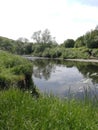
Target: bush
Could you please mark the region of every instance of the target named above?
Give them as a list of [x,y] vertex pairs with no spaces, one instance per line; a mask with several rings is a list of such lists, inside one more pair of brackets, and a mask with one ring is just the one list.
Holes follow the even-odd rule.
[[77,58],[75,59],[80,58],[86,59],[89,58],[89,53],[87,52],[88,51],[82,48],[76,48],[78,49],[73,48],[71,49],[67,49],[63,50],[62,54],[62,58],[66,59],[70,58],[68,59],[72,59]]
[[92,49],[92,56],[98,58],[98,49]]

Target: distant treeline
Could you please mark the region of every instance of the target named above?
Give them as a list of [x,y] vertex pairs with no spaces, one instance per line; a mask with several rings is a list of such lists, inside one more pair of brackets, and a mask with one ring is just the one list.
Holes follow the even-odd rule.
[[55,38],[51,36],[49,31],[47,28],[46,30],[42,32],[40,31],[34,32],[33,36],[32,34],[32,40],[33,38],[34,42],[29,42],[28,39],[24,38],[19,38],[18,40],[14,40],[3,37],[0,37],[0,49],[3,50],[9,51],[9,52],[21,55],[26,54],[30,54],[34,56],[46,57],[53,58],[87,58],[97,58],[98,56],[98,27],[97,25],[95,29],[88,32],[84,35],[77,38],[76,40],[70,39],[65,40],[62,44],[58,44],[55,40]]
[[22,55],[20,54],[28,54],[32,53],[32,45],[34,44],[27,41],[22,41],[22,39],[14,40],[3,37],[0,37],[0,49],[3,50],[13,53]]

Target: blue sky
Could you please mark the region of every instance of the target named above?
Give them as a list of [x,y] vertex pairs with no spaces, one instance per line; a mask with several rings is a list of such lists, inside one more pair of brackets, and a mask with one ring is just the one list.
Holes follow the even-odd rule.
[[0,0],[0,36],[3,36],[8,37],[13,39],[17,39],[20,37],[25,37],[29,39],[30,39],[34,31],[43,30],[47,28],[50,30],[52,36],[56,37],[56,40],[60,43],[69,38],[71,38],[75,39],[80,36],[84,34],[88,31],[95,28],[98,23],[98,0]]
[[67,0],[67,2],[71,4],[72,3],[76,3],[74,2],[79,3],[85,5],[93,6],[97,7],[98,5],[98,0]]

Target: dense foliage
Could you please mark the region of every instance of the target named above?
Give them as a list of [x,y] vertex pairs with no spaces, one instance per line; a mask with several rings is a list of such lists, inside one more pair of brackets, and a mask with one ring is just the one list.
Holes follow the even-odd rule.
[[32,90],[34,87],[32,79],[32,69],[33,71],[32,65],[29,61],[21,57],[14,55],[11,54],[3,51],[0,51],[0,89],[9,88],[9,86],[18,87],[25,89],[29,89],[31,87]]
[[65,42],[59,45],[57,43],[55,40],[55,38],[51,36],[50,31],[47,29],[42,32],[42,31],[33,32],[35,33],[32,35],[32,39],[35,41],[34,43],[30,42],[25,38],[20,38],[17,40],[12,40],[7,38],[1,37],[0,38],[0,49],[3,50],[9,51],[9,52],[22,55],[27,54],[32,54],[34,56],[44,57],[53,58],[98,58],[98,28],[96,27],[95,29],[88,32],[84,35],[79,37],[74,41],[73,39],[68,39],[64,41]]
[[13,53],[22,55],[20,54],[28,54],[32,53],[32,44],[34,44],[27,41],[23,41],[22,39],[14,40],[3,37],[0,37],[0,50],[3,50]]
[[67,48],[73,48],[75,43],[73,39],[68,39],[64,41],[64,47]]

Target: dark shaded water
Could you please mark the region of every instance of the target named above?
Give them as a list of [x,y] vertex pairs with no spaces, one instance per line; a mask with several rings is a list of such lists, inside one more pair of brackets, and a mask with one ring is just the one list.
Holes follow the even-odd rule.
[[33,67],[33,79],[35,84],[39,89],[41,92],[50,93],[51,93],[58,96],[62,97],[71,96],[69,95],[74,96],[79,98],[83,97],[84,93],[84,92],[88,91],[88,95],[91,97],[95,95],[97,96],[98,90],[98,63],[97,63],[77,62],[60,60],[39,59],[38,59],[35,59],[33,62],[34,66]]

